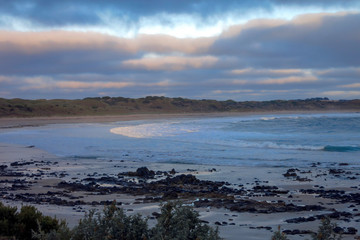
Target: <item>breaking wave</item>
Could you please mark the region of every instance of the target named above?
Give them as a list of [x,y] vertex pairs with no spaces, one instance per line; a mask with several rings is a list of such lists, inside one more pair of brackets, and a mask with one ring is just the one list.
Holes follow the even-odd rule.
[[329,145],[323,146],[298,145],[284,144],[280,144],[273,142],[249,142],[243,141],[238,144],[239,147],[260,148],[275,149],[301,150],[308,151],[316,151],[337,152],[349,152],[360,151],[360,147],[358,146],[333,146]]
[[242,141],[241,143],[240,141],[239,147],[259,148],[278,149],[298,150],[317,151],[322,150],[325,148],[321,146],[300,145],[283,144],[279,144],[274,142],[248,142]]
[[350,146],[334,146],[328,145],[323,148],[324,151],[333,152],[347,152],[360,151],[360,147]]
[[174,123],[148,123],[150,124],[145,124],[130,126],[119,127],[110,129],[110,133],[117,134],[133,138],[146,138],[157,137],[172,136],[187,133],[195,132],[199,131],[195,128],[180,126],[178,124]]
[[[286,119],[300,119],[305,117],[295,116],[283,116],[281,117],[261,117],[260,120],[267,121],[271,120]],[[310,118],[309,116],[308,118]]]

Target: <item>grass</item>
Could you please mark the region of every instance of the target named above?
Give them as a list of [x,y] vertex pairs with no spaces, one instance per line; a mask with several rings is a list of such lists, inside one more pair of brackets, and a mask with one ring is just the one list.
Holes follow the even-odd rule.
[[49,100],[43,99],[32,100],[18,99],[8,99],[0,98],[0,117],[39,117],[62,116],[93,116],[134,114],[155,113],[198,113],[221,112],[245,112],[268,111],[306,111],[331,110],[335,111],[342,110],[360,110],[360,100],[352,100],[332,101],[325,98],[320,98],[300,100],[247,101],[243,102],[238,102],[231,100],[223,101],[209,100],[205,99],[199,100],[180,98],[172,98],[152,96],[134,99],[133,98],[113,97],[99,97],[70,100],[62,99],[53,99]]

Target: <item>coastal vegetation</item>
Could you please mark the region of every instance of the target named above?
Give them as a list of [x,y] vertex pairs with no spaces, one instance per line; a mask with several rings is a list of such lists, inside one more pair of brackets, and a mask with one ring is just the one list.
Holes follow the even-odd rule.
[[327,111],[350,110],[360,110],[360,100],[330,100],[327,98],[314,98],[302,100],[283,100],[261,101],[247,101],[239,102],[231,100],[222,101],[210,100],[206,99],[198,100],[182,98],[171,98],[160,96],[150,96],[134,99],[135,98],[113,97],[106,96],[104,97],[96,97],[72,100],[59,99],[45,100],[47,99],[28,100],[16,98],[17,99],[8,99],[0,98],[0,117],[35,117],[58,116],[116,115],[129,114],[154,113],[199,113],[222,112],[245,112],[268,111]]
[[65,222],[48,216],[45,216],[38,210],[33,206],[22,206],[19,212],[16,207],[12,207],[3,205],[0,201],[0,239],[18,239],[31,240],[33,233],[36,233],[40,231],[45,234],[50,234],[50,232],[56,232],[62,229],[67,228]]
[[[138,214],[132,215],[127,215],[122,208],[117,208],[115,201],[111,205],[105,206],[102,212],[92,210],[86,213],[83,219],[80,220],[78,225],[71,229],[67,226],[66,221],[61,221],[53,217],[45,216],[33,206],[22,206],[19,212],[16,207],[6,206],[0,202],[0,239],[21,239],[28,240],[32,239],[45,240],[66,240],[70,239],[77,240],[108,240],[113,239],[136,240],[158,240],[162,239],[185,240],[220,240],[218,229],[214,229],[200,220],[198,212],[178,201],[170,201],[161,205],[161,212],[157,218],[157,224],[152,228],[148,227],[147,219]],[[325,217],[321,220],[321,224],[316,233],[312,233],[312,240],[342,240],[341,234],[336,233],[337,225],[332,223],[330,219]],[[281,231],[279,226],[277,231],[273,233],[270,240],[286,240],[290,239]]]
[[103,212],[89,211],[81,221],[70,231],[65,222],[48,216],[43,216],[34,206],[23,206],[19,212],[16,207],[5,206],[0,201],[0,239],[21,239],[28,240],[32,239],[47,240],[108,240],[113,239],[136,240],[159,240],[163,239],[184,240],[220,240],[218,229],[214,229],[201,221],[197,212],[190,207],[186,206],[179,202],[167,202],[161,206],[161,212],[157,219],[157,224],[152,228],[148,228],[147,219],[138,214],[134,215],[126,215],[123,209],[116,207],[115,203],[104,207]]

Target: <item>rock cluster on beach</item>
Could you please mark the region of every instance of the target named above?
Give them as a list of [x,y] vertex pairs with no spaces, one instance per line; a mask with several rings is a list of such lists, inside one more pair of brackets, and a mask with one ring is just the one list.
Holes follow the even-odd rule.
[[[62,170],[54,171],[52,166],[57,166],[59,162],[49,161],[18,161],[0,166],[0,191],[2,200],[25,203],[38,204],[47,204],[61,206],[73,207],[74,211],[82,211],[82,206],[95,206],[111,204],[112,200],[107,199],[99,200],[91,200],[91,196],[107,196],[117,194],[124,194],[134,196],[134,204],[158,203],[170,200],[181,200],[199,209],[225,209],[235,214],[226,221],[214,221],[213,224],[220,226],[229,226],[236,225],[233,220],[241,213],[255,214],[306,213],[305,216],[284,218],[284,224],[299,224],[317,221],[325,217],[346,223],[353,222],[360,223],[360,214],[358,210],[360,206],[360,195],[359,186],[353,186],[346,190],[328,189],[323,186],[313,184],[295,191],[269,184],[269,182],[256,180],[251,184],[204,180],[199,179],[196,174],[196,169],[188,169],[184,172],[177,172],[174,168],[169,171],[152,170],[145,167],[139,167],[134,171],[121,171],[117,175],[94,172],[83,177],[75,176],[69,176],[67,172]],[[301,170],[292,168],[283,173],[283,180],[309,184],[318,177],[329,177],[336,178],[357,179],[359,175],[357,172],[337,168],[319,171],[314,168],[310,170]],[[50,178],[62,179],[51,185],[43,185],[41,189],[48,189],[41,192],[31,190],[38,182]],[[301,203],[297,204],[294,195],[311,196],[317,199],[311,204]],[[312,233],[309,229],[301,229],[291,228],[283,231],[290,235],[300,235]],[[350,227],[339,227],[336,231],[349,235],[358,234],[358,228]],[[348,205],[347,209],[336,209],[335,204]],[[274,228],[267,226],[259,226],[255,229],[271,230]],[[207,171],[211,173],[218,171],[213,167]],[[153,212],[152,218],[156,217],[159,213]],[[122,201],[116,203],[122,206]]]

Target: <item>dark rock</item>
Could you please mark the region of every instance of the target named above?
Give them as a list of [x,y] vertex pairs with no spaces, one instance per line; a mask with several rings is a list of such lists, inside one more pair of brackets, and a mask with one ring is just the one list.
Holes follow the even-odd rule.
[[298,223],[307,222],[314,221],[317,219],[314,217],[309,217],[307,218],[303,217],[299,217],[297,218],[289,219],[285,220],[285,222],[290,223]]
[[307,234],[311,234],[314,232],[307,230],[301,230],[295,229],[293,230],[287,230],[281,231],[284,233],[288,235],[294,235]]
[[348,231],[344,233],[346,234],[355,235],[356,234],[358,230],[352,227],[348,227],[347,230]]
[[153,212],[152,215],[153,216],[156,218],[158,218],[162,215],[161,214],[157,212]]
[[313,181],[313,180],[306,177],[304,178],[297,176],[296,179],[296,181],[303,182],[308,182]]
[[297,176],[296,171],[299,171],[299,169],[294,168],[288,169],[286,173],[282,175],[289,178],[290,177],[295,177]]
[[272,227],[266,226],[258,226],[260,227],[256,227],[256,229],[261,229],[272,230]]
[[124,175],[136,177],[147,178],[147,179],[152,178],[155,176],[155,172],[152,170],[150,170],[146,167],[141,167],[137,169],[136,172],[133,172],[121,173],[118,175]]
[[338,169],[329,169],[329,174],[340,174],[346,172],[344,170]]
[[0,165],[0,171],[4,171],[8,166],[6,165]]
[[198,184],[200,181],[193,175],[189,174],[185,175],[186,174],[183,174],[176,176],[172,178],[169,178],[169,177],[165,180],[169,183],[174,184]]
[[168,192],[166,192],[164,193],[162,198],[165,199],[174,199],[178,198],[178,194],[176,192],[170,191]]
[[344,233],[344,229],[338,226],[334,228],[333,231],[338,234],[343,234]]

